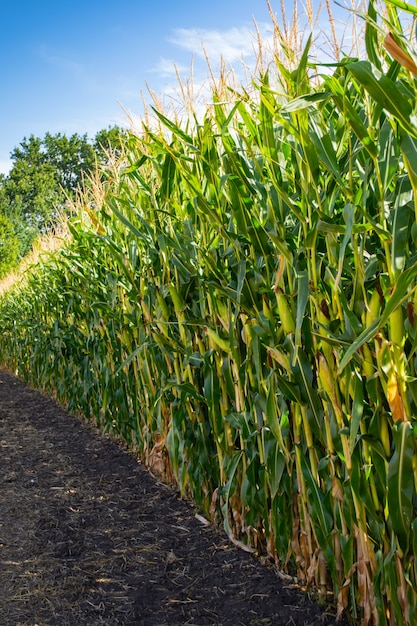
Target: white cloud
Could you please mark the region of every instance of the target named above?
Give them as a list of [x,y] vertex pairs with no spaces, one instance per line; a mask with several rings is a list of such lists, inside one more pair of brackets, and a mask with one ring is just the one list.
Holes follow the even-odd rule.
[[163,77],[172,77],[176,75],[177,71],[181,74],[190,70],[189,69],[184,65],[180,65],[172,59],[168,59],[164,57],[161,57],[158,63],[151,71],[158,74]]
[[170,38],[170,42],[183,49],[188,51],[197,56],[202,57],[206,54],[211,61],[217,62],[222,57],[227,63],[232,63],[243,58],[252,57],[255,55],[254,49],[256,42],[254,31],[246,27],[235,27],[224,31],[199,28],[187,29],[183,28],[174,30],[174,36]]
[[[231,86],[236,79],[236,85],[245,84],[255,66],[259,52],[260,37],[262,50],[273,49],[273,26],[267,22],[255,25],[238,26],[224,30],[199,28],[181,28],[173,30],[169,42],[174,45],[171,58],[161,56],[159,61],[150,71],[166,81],[156,96],[166,110],[173,109],[178,117],[188,116],[190,104],[196,114],[205,110],[208,102],[212,101],[212,92],[213,86],[211,78],[220,76],[219,67],[222,60],[226,63],[226,71],[232,70]],[[207,59],[214,74],[211,74],[207,66]]]

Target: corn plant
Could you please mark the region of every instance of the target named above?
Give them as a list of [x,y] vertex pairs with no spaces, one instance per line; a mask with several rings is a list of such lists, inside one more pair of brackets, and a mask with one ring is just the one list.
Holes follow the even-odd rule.
[[70,223],[72,241],[27,273],[21,285],[8,289],[0,301],[0,357],[17,373],[128,442],[154,472],[173,482],[215,520],[221,520],[230,539],[250,551],[266,552],[279,568],[295,573],[302,583],[315,586],[323,599],[332,591],[340,614],[345,611],[365,625],[417,624],[416,430],[417,258],[415,251],[417,206],[417,137],[413,50],[403,34],[398,9],[416,11],[398,0],[391,0],[382,19],[372,1],[364,14],[367,61],[347,56],[329,68],[311,60],[312,38],[308,38],[297,61],[275,22],[280,49],[273,66],[256,73],[251,90],[221,83],[213,88],[212,101],[202,118],[194,114],[183,124],[155,108],[154,120],[126,142],[122,164],[80,198],[77,216]]

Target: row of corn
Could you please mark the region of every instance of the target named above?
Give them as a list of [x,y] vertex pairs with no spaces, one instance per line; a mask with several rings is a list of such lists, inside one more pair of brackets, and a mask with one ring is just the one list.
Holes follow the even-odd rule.
[[[22,284],[10,289],[0,300],[0,360],[17,373],[128,442],[150,468],[193,498],[212,519],[221,520],[230,538],[249,551],[267,553],[280,567],[318,590],[324,600],[333,592],[339,615],[345,610],[364,625],[417,624],[417,453],[417,312],[416,279],[417,161],[416,90],[412,79],[382,51],[374,6],[369,5],[365,41],[370,62],[347,58],[330,71],[309,64],[309,41],[295,68],[276,59],[274,68],[256,77],[253,92],[216,89],[204,116],[179,124],[155,109],[156,124],[129,138],[122,165],[111,172],[101,186],[86,191],[71,225],[72,240],[26,275]],[[389,4],[388,16],[393,34],[401,35],[397,11]]]

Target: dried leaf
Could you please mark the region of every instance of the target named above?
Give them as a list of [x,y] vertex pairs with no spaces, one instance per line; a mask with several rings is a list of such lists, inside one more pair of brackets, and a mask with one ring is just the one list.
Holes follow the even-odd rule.
[[384,45],[386,49],[393,58],[404,67],[408,70],[413,73],[414,76],[417,76],[417,66],[409,55],[403,51],[401,47],[397,44],[391,32],[389,32],[384,41]]

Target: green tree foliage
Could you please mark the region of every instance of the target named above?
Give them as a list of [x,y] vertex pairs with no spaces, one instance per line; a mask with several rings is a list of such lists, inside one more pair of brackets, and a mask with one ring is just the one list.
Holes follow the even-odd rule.
[[43,139],[32,136],[24,139],[11,153],[12,167],[8,176],[0,177],[0,213],[14,224],[15,233],[20,243],[20,254],[24,255],[30,248],[33,241],[40,232],[44,232],[55,225],[60,214],[66,210],[68,203],[74,196],[77,190],[86,180],[96,165],[102,165],[107,162],[109,150],[120,154],[123,131],[118,127],[112,127],[98,132],[93,141],[89,141],[86,135],[73,134],[69,137],[60,133],[53,135],[47,132]]
[[126,133],[116,126],[99,131],[95,136],[93,143],[94,150],[100,163],[107,163],[109,155],[113,154],[116,158],[120,156],[122,151],[123,139],[126,135]]

